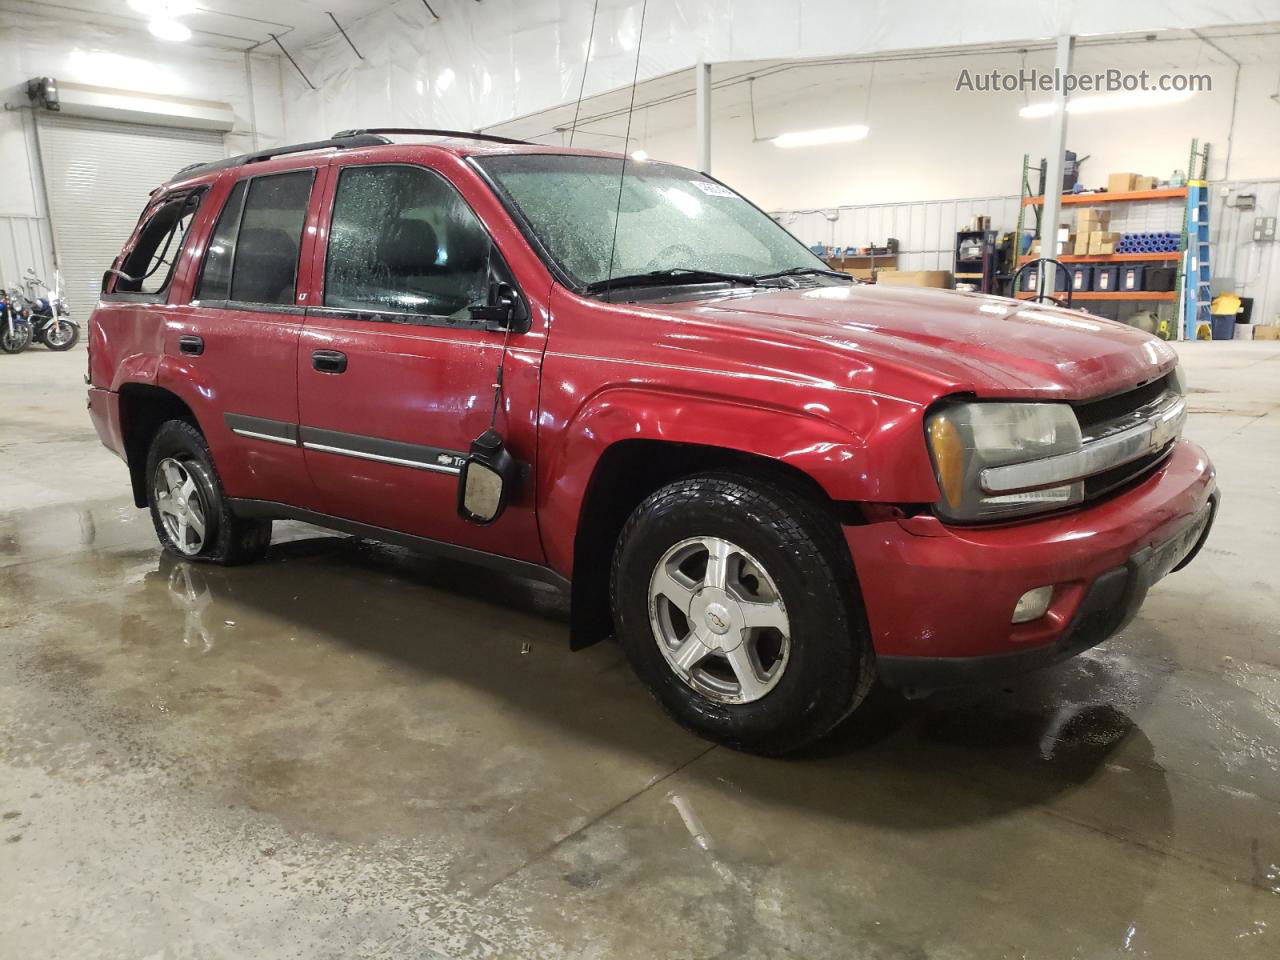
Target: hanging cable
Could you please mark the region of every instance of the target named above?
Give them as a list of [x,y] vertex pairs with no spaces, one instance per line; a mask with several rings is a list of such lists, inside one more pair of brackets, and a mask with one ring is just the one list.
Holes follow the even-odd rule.
[[624,143],[621,171],[619,180],[618,195],[608,269],[606,277],[606,300],[611,296],[614,263],[626,170],[629,157],[627,150],[629,143],[636,91],[643,36],[645,17],[647,10],[647,0],[643,1],[637,41],[629,111],[627,115],[626,136]]
[[581,78],[579,95],[576,102],[574,115],[569,134],[569,146],[572,147],[580,112],[582,102],[585,90],[585,84],[594,36],[599,0],[595,0],[592,14],[587,47],[584,59],[584,64]]

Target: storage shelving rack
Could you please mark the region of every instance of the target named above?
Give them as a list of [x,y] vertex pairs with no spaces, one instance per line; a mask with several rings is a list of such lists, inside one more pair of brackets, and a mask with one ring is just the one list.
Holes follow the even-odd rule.
[[[1200,303],[1207,297],[1209,272],[1207,211],[1199,209],[1207,205],[1201,202],[1210,146],[1193,139],[1188,170],[1191,177],[1188,186],[1124,192],[1087,192],[1062,195],[1060,202],[1064,209],[1074,205],[1089,205],[1123,202],[1181,201],[1184,206],[1180,250],[1160,253],[1133,253],[1102,255],[1060,255],[1057,259],[1064,263],[1091,263],[1176,262],[1179,270],[1173,291],[1083,291],[1072,294],[1073,301],[1122,301],[1179,302],[1179,314],[1172,333],[1180,338],[1195,336],[1196,321],[1186,322],[1185,315],[1201,315],[1207,312]],[[1024,155],[1021,182],[1021,200],[1015,244],[1020,246],[1025,209],[1030,208],[1035,212],[1038,235],[1044,197],[1031,195],[1029,157]],[[1016,260],[1019,265],[1036,258],[1020,255]],[[1014,291],[1014,296],[1028,298],[1035,294]],[[1188,251],[1193,245],[1195,254],[1189,256]]]
[[[980,292],[987,293],[995,292],[998,253],[997,232],[989,229],[982,230],[961,230],[956,233],[953,275],[956,281],[976,284]],[[980,244],[981,255],[977,257],[962,257],[961,253],[965,246],[976,241]]]
[[[1152,190],[1110,193],[1084,193],[1065,195],[1060,200],[1064,208],[1074,205],[1092,205],[1104,203],[1185,200],[1188,194],[1187,187],[1153,189]],[[1169,261],[1178,263],[1184,258],[1185,238],[1181,250],[1161,253],[1132,253],[1101,255],[1061,255],[1056,258],[1064,263],[1093,263],[1098,264]],[[1180,299],[1176,283],[1172,291],[1111,291],[1107,292],[1085,291],[1073,293],[1072,301],[1129,301],[1174,302]],[[1024,196],[1021,203],[1025,206],[1043,205],[1043,196]],[[1020,264],[1033,260],[1031,256],[1022,256],[1017,259]],[[1034,294],[1017,291],[1018,298],[1028,298]]]
[[865,248],[865,253],[847,253],[842,251],[842,255],[838,257],[823,257],[824,262],[834,269],[847,272],[853,269],[865,269],[873,271],[878,267],[897,268],[899,251],[899,245],[897,239],[889,238],[883,247],[877,247],[873,244]]

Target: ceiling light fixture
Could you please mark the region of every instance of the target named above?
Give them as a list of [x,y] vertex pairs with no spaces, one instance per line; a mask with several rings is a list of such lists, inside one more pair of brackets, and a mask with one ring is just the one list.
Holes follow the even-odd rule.
[[650,159],[646,151],[639,149],[632,152],[630,156],[633,161],[640,162],[644,162]]
[[196,0],[129,0],[129,7],[153,19],[175,19],[195,12],[197,7]]
[[150,21],[148,27],[151,33],[159,39],[172,42],[181,42],[189,40],[192,35],[191,29],[179,21],[165,18],[158,18]]
[[775,145],[782,148],[791,148],[851,142],[862,140],[869,134],[869,126],[859,124],[854,125],[784,133],[771,139]]
[[[1084,114],[1119,111],[1139,108],[1163,106],[1186,101],[1194,95],[1195,91],[1137,91],[1123,93],[1080,97],[1069,100],[1066,107],[1068,114]],[[1056,110],[1056,104],[1052,102],[1025,105],[1019,111],[1019,115],[1027,120],[1052,116]]]

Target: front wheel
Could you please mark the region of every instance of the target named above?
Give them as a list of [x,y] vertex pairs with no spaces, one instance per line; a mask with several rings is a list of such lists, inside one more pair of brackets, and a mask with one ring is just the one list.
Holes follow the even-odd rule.
[[60,352],[68,350],[75,346],[80,337],[80,330],[77,324],[65,319],[55,317],[45,325],[42,331],[42,339],[46,347],[50,350]]
[[146,465],[148,503],[158,539],[167,551],[182,559],[228,565],[252,562],[264,554],[270,542],[271,522],[267,520],[248,520],[236,517],[231,512],[203,435],[190,422],[175,420],[162,424],[151,443]]
[[874,660],[851,564],[834,519],[801,495],[771,482],[729,473],[709,473],[683,479],[658,490],[635,510],[620,536],[612,569],[612,594],[617,634],[636,672],[678,721],[703,736],[739,748],[767,754],[787,753],[822,737],[855,709],[875,681]]

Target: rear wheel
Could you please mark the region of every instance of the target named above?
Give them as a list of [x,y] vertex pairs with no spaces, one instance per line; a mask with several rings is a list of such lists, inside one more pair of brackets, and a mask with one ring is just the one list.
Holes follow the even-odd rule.
[[267,520],[247,520],[235,517],[230,511],[217,473],[203,436],[197,428],[185,421],[173,420],[162,425],[151,443],[146,466],[148,502],[158,539],[167,551],[182,559],[230,565],[250,562],[264,555],[270,541],[271,522]]
[[675,718],[698,733],[731,746],[763,753],[782,754],[814,741],[838,724],[862,701],[874,680],[874,662],[851,566],[836,523],[815,504],[772,482],[724,472],[685,478],[655,492],[637,508],[622,531],[613,563],[612,592],[617,633],[636,671]]

